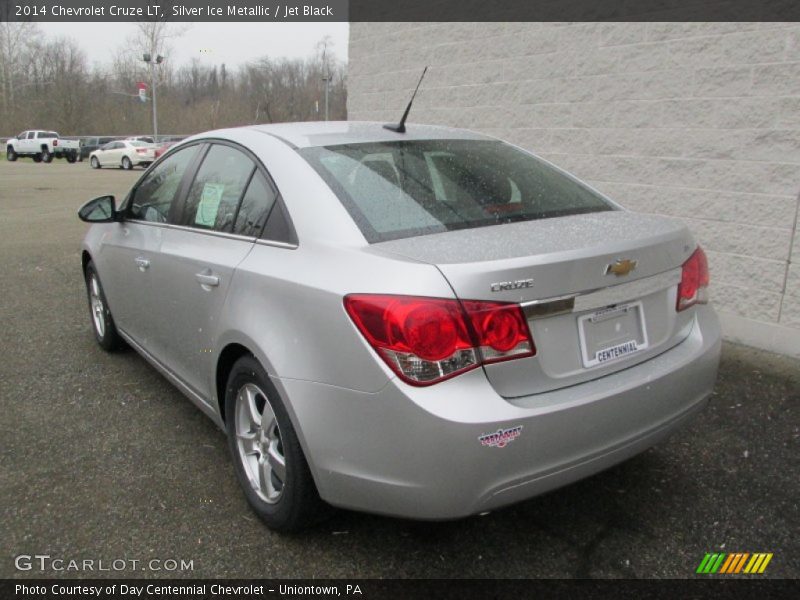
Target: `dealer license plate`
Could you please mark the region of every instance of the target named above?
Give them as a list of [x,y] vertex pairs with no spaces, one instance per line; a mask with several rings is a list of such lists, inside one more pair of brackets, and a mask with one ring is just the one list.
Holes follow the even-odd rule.
[[644,310],[641,302],[634,302],[600,310],[578,317],[578,327],[583,364],[585,369],[623,359],[647,348],[648,344],[644,318]]

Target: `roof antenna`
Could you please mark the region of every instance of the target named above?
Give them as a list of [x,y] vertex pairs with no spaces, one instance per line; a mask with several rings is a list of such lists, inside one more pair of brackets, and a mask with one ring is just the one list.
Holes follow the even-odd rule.
[[406,133],[405,123],[410,111],[413,102],[422,81],[428,68],[427,65],[424,69],[419,81],[401,119],[397,125],[389,124],[383,125],[384,128],[399,133]]

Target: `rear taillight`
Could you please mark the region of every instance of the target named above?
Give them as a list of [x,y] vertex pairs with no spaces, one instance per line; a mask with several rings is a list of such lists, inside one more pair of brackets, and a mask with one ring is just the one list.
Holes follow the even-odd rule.
[[528,327],[519,305],[503,303],[468,301],[459,304],[458,300],[410,296],[365,294],[347,296],[344,300],[345,308],[359,330],[381,357],[400,378],[413,385],[430,385],[467,371],[483,364],[534,355],[535,349]]
[[678,286],[678,292],[676,310],[680,311],[684,310],[696,304],[704,304],[708,302],[708,287],[710,279],[706,255],[699,245],[692,255],[686,261],[682,266],[682,275],[681,280]]
[[52,144],[54,147],[58,146],[58,140],[56,139],[54,139]]

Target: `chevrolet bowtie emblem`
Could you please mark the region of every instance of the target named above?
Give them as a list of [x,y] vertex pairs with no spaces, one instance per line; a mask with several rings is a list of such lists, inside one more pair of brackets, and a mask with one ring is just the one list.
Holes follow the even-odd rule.
[[635,260],[624,259],[622,260],[617,260],[615,263],[606,265],[605,275],[613,274],[618,277],[627,275],[636,268],[637,264]]

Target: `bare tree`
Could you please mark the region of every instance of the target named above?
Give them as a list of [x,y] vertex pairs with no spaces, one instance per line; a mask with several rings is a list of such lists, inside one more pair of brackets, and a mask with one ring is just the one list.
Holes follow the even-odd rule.
[[0,92],[2,92],[3,105],[3,111],[6,116],[12,107],[13,108],[15,100],[16,84],[22,72],[23,59],[29,51],[31,42],[36,37],[37,27],[33,22],[0,22]]
[[[10,135],[20,130],[35,127],[53,128],[64,135],[132,135],[150,131],[151,106],[136,97],[136,82],[149,80],[140,55],[154,47],[156,54],[169,52],[169,40],[180,34],[178,28],[151,27],[149,23],[136,23],[136,33],[117,51],[110,65],[89,67],[87,58],[74,40],[68,38],[52,39],[30,33],[20,34],[16,28],[19,24],[0,23],[0,85],[0,133]],[[188,134],[215,128],[259,123],[320,119],[324,100],[323,74],[329,75],[329,110],[331,119],[346,119],[346,67],[332,54],[330,41],[325,39],[308,59],[262,58],[232,70],[225,65],[208,65],[195,59],[182,66],[166,63],[161,66],[158,95],[159,129],[166,134]],[[10,62],[6,58],[10,31],[21,44],[11,46],[15,51]]]

